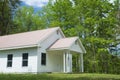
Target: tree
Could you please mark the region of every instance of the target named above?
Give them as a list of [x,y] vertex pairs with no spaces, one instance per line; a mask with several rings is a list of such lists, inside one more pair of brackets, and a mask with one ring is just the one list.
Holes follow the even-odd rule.
[[35,12],[33,7],[28,7],[25,6],[21,7],[17,10],[15,15],[14,18],[14,23],[15,23],[17,27],[15,31],[13,32],[22,32],[34,30],[40,29],[44,28],[45,25],[43,24],[45,23],[43,18],[42,20],[41,14],[38,10],[38,12]]
[[[46,19],[46,21],[47,23],[48,21],[47,26],[52,26],[52,27],[56,26],[60,26],[64,32],[65,34],[66,32],[66,36],[73,36],[73,34],[76,35],[76,31],[75,33],[74,30],[75,29],[74,26],[75,28],[74,18],[73,14],[74,16],[74,10],[72,6],[73,6],[72,2],[69,0],[55,0],[54,4],[51,0],[48,4],[48,5],[43,8],[43,13],[45,14],[43,14]],[[73,31],[74,33],[70,34],[69,31],[66,30],[70,30]]]
[[[114,5],[107,0],[91,0],[93,1],[88,0],[84,1],[85,0],[78,1],[80,0],[74,0],[74,1],[76,5],[76,15],[77,15],[79,19],[77,19],[81,27],[82,25],[84,29],[85,28],[83,31],[80,31],[83,33],[84,37],[83,41],[85,45],[88,52],[88,54],[84,57],[89,59],[85,59],[87,63],[87,66],[89,63],[89,66],[87,70],[90,72],[97,72],[101,71],[98,69],[102,68],[103,65],[104,67],[106,69],[101,72],[104,73],[102,72],[107,73],[108,73],[109,67],[108,69],[107,65],[108,64],[103,64],[107,62],[103,59],[109,59],[108,55],[101,55],[104,54],[108,54],[108,52],[107,48],[108,48],[110,43],[113,41],[114,41],[115,37],[115,32],[114,30],[116,26],[116,19],[113,15],[113,7]],[[104,58],[99,58],[96,56],[103,56]],[[103,50],[102,53],[100,52],[99,51],[99,50]],[[102,63],[103,63],[100,67],[99,63]],[[102,62],[103,60],[104,62]],[[79,26],[78,27],[79,29]]]
[[15,10],[18,6],[20,2],[19,0],[0,0],[0,35],[10,34],[9,33],[12,28],[14,28],[14,24],[12,20],[13,19],[13,15]]
[[113,11],[114,15],[112,15],[116,17],[116,27],[115,32],[116,30],[116,36],[120,35],[120,0],[115,0],[114,3],[114,13]]

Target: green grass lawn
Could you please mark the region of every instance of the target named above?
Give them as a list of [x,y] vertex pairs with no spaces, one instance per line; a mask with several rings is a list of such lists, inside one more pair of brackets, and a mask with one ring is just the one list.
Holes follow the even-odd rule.
[[120,75],[106,74],[94,74],[90,73],[78,74],[59,74],[57,73],[49,74],[45,73],[47,74],[0,74],[0,80],[120,80]]

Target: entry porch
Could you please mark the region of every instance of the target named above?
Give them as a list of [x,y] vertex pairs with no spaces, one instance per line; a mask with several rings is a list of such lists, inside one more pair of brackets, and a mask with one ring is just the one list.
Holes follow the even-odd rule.
[[48,56],[48,61],[49,65],[48,63],[49,67],[49,71],[52,72],[62,72],[67,73],[72,72],[73,65],[72,56],[74,54],[79,54],[79,65],[78,63],[80,72],[84,72],[83,56],[83,53],[71,52],[73,51],[66,50],[62,50],[60,51],[52,51],[47,54]]
[[81,43],[81,42],[78,37],[74,37],[70,38],[67,38],[61,39],[55,42],[47,51],[48,58],[46,59],[48,59],[49,71],[52,72],[62,72],[67,73],[72,72],[72,67],[73,67],[72,63],[73,63],[72,59],[72,55],[75,54],[79,54],[79,68],[80,72],[84,72],[83,56],[84,52],[85,54],[86,52],[82,44]]

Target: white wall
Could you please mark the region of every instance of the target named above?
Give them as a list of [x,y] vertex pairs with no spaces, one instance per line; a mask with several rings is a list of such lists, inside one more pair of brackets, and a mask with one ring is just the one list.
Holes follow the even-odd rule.
[[63,52],[55,51],[57,52],[52,52],[54,53],[50,52],[52,53],[48,53],[48,66],[47,67],[49,72],[63,72]]
[[[18,49],[14,50],[0,51],[0,73],[3,73],[1,72],[5,73],[18,72],[16,73],[29,72],[37,72],[37,48],[27,48],[25,49]],[[28,53],[29,57],[28,55],[28,67],[22,67],[22,53]],[[12,67],[7,67],[7,55],[9,54],[13,54],[13,60]]]
[[[55,43],[56,40],[63,37],[62,36],[59,32],[59,34],[57,34],[57,31],[55,32],[45,40],[40,44],[40,47],[42,48],[38,48],[38,69],[37,67],[39,73],[40,72],[49,72],[50,70],[49,69],[49,65],[52,63],[49,63],[48,55],[49,56],[48,54],[50,54],[46,52],[47,49],[54,43]],[[46,66],[41,65],[41,53],[47,53],[46,56],[47,60],[46,61]]]

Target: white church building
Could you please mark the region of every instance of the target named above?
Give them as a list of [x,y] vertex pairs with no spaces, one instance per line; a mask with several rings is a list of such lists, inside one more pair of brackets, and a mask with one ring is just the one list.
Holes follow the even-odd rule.
[[83,54],[87,52],[86,51],[78,37],[74,37],[66,38],[65,36],[59,27],[55,27],[57,28],[49,28],[47,29],[34,31],[21,33],[15,34],[10,35],[0,36],[0,73],[31,73],[50,72],[63,72],[65,73],[72,72],[72,54],[78,54],[80,55],[79,59],[80,65],[80,71],[82,72],[84,71],[83,58]]

